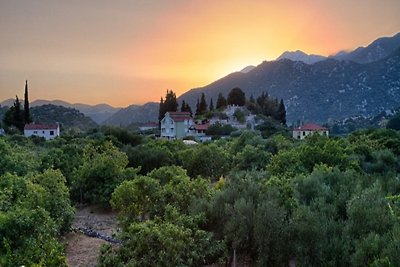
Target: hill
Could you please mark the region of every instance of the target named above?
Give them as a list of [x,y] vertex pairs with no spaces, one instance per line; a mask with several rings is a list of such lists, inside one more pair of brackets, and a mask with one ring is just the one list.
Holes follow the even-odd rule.
[[91,118],[87,117],[76,109],[59,106],[48,104],[45,105],[32,107],[30,110],[34,123],[46,123],[44,124],[58,123],[61,125],[61,129],[72,129],[87,130],[91,128],[97,127],[97,125]]
[[178,97],[179,102],[184,100],[194,107],[197,100],[204,91],[208,102],[211,97],[215,102],[220,91],[225,97],[233,87],[240,87],[249,98],[251,94],[256,97],[266,90],[271,96],[284,99],[287,110],[288,123],[294,122],[298,120],[305,121],[326,122],[329,118],[338,119],[359,115],[368,116],[397,107],[400,102],[400,47],[389,56],[381,60],[370,63],[361,64],[350,61],[341,61],[330,58],[313,64],[306,64],[302,62],[283,59],[278,61],[264,62],[248,73],[233,73],[204,87],[192,89]]
[[[120,109],[120,108],[113,107],[107,104],[103,104],[91,105],[79,103],[72,104],[62,100],[39,100],[31,101],[30,106],[33,107],[40,106],[49,104],[53,105],[60,106],[77,109],[85,115],[91,118],[98,124],[100,124]],[[15,99],[8,99],[0,103],[1,106],[5,106],[9,107],[13,105]]]
[[159,103],[150,102],[141,106],[137,105],[132,105],[122,109],[118,111],[109,118],[102,123],[105,125],[126,127],[133,123],[155,122],[158,121]]

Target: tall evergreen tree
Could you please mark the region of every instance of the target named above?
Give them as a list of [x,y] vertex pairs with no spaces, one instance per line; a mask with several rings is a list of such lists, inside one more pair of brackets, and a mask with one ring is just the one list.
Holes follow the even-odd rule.
[[225,97],[223,97],[222,93],[219,93],[218,96],[216,105],[216,109],[220,109],[226,107],[227,105],[227,99],[226,101]]
[[209,110],[212,111],[214,110],[213,100],[211,97],[210,101]]
[[24,98],[24,120],[25,124],[31,123],[32,121],[30,114],[29,100],[28,97],[28,84],[26,79],[25,89]]
[[161,97],[159,108],[159,123],[162,120],[165,114],[165,107],[163,98]]
[[198,107],[196,111],[196,115],[202,115],[206,113],[207,111],[207,105],[205,97],[205,95],[206,94],[202,93],[199,104],[198,103]]
[[197,116],[202,114],[198,113],[200,112],[200,103],[199,99],[197,99],[196,108],[196,112],[195,115]]
[[279,104],[278,111],[278,119],[281,123],[285,125],[286,123],[286,111],[285,106],[283,100],[284,99],[281,99]]
[[176,94],[171,90],[167,90],[167,91],[165,99],[164,101],[162,97],[161,99],[159,109],[159,121],[161,121],[164,117],[166,112],[176,112],[178,108],[178,102],[177,104]]
[[16,96],[16,99],[14,103],[14,112],[13,125],[17,127],[20,131],[23,131],[24,127],[24,120],[23,115],[21,109],[21,104],[19,100],[18,96]]
[[250,103],[255,103],[255,98],[254,100],[253,94],[251,94],[249,100]]
[[182,103],[180,111],[183,112],[187,111],[186,110],[186,105],[185,100],[182,100]]
[[187,104],[183,99],[180,111],[183,112],[189,112],[192,117],[192,110],[189,104]]

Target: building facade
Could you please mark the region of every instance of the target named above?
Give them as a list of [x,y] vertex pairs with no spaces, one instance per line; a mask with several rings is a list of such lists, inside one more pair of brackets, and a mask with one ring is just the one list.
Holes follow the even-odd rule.
[[161,137],[171,139],[181,139],[187,136],[191,133],[190,127],[194,125],[193,120],[189,112],[166,112],[164,117],[161,121],[160,126],[161,133],[160,134]]
[[51,140],[59,136],[60,136],[60,129],[58,124],[53,124],[49,125],[43,124],[37,124],[31,123],[33,124],[26,124],[24,128],[24,135],[25,137],[36,136],[45,138],[47,140]]
[[300,140],[302,140],[306,137],[313,134],[318,134],[322,135],[329,136],[329,129],[326,128],[316,124],[308,123],[293,129],[293,138]]

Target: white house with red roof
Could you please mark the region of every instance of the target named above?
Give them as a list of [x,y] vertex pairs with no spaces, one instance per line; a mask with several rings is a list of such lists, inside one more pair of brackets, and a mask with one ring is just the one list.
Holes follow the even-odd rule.
[[24,128],[24,136],[26,137],[35,136],[44,137],[46,140],[50,140],[55,138],[60,135],[60,131],[59,124],[38,124],[33,123],[29,124],[26,124]]
[[305,124],[293,129],[293,138],[297,139],[302,140],[307,136],[309,135],[316,134],[316,133],[322,135],[329,136],[329,129],[316,124],[308,123],[309,124]]
[[161,121],[160,125],[161,131],[160,136],[164,138],[175,139],[180,139],[185,137],[191,134],[192,132],[191,128],[194,124],[193,120],[191,116],[190,112],[166,112],[164,117]]

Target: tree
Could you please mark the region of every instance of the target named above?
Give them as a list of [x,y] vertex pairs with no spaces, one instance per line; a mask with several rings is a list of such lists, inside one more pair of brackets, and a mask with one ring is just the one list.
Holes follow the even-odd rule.
[[14,125],[22,132],[24,128],[24,123],[22,114],[20,101],[19,100],[17,95],[14,104],[14,120],[13,125]]
[[192,117],[192,110],[189,104],[187,102],[186,104],[184,100],[182,100],[181,112],[189,112]]
[[395,116],[388,121],[386,128],[389,129],[400,130],[400,112],[398,112]]
[[177,99],[176,98],[176,94],[171,90],[167,90],[167,91],[165,99],[164,101],[163,98],[161,98],[159,110],[159,121],[161,121],[164,116],[166,112],[176,112],[178,107]]
[[162,119],[163,119],[166,112],[163,98],[161,96],[161,98],[159,106],[159,121],[160,123]]
[[279,105],[277,113],[276,119],[281,122],[281,123],[285,125],[286,123],[286,111],[285,106],[283,100],[284,99],[281,99]]
[[17,95],[13,105],[13,106],[8,109],[4,116],[3,122],[7,128],[12,126],[16,127],[19,131],[23,131],[24,127],[24,118],[21,109],[21,105]]
[[245,93],[239,88],[233,88],[228,95],[227,102],[229,105],[233,105],[244,106],[246,103]]
[[223,97],[222,93],[219,93],[218,96],[216,105],[216,109],[221,109],[226,107],[227,105],[227,100]]
[[212,111],[214,110],[213,100],[211,97],[210,101],[209,110]]
[[27,79],[26,81],[25,87],[24,102],[24,120],[25,124],[31,123],[32,121],[30,114],[29,102],[28,95],[28,88]]
[[[84,160],[82,165],[75,171],[74,179],[71,190],[76,194],[80,195],[81,201],[86,201],[99,204],[108,205],[111,195],[116,187],[125,179],[134,177],[136,171],[131,169],[125,169],[128,163],[127,155],[119,150],[110,142],[106,142],[100,145],[90,144],[85,147],[82,157]],[[126,177],[129,173],[133,177]]]
[[199,116],[204,115],[207,111],[207,104],[206,102],[204,93],[202,93],[200,100],[197,100],[196,109],[196,115]]

